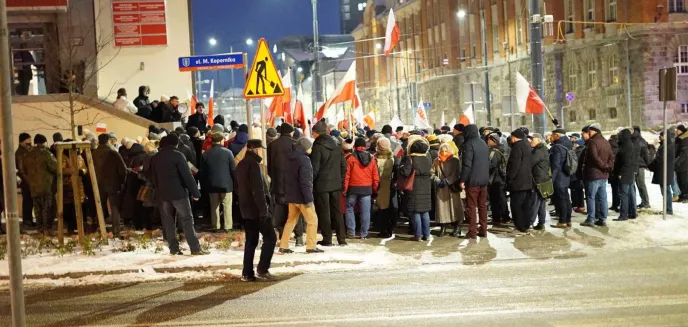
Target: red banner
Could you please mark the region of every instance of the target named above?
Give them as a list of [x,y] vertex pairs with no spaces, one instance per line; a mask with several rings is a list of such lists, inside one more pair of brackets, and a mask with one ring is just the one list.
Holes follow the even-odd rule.
[[113,17],[113,21],[115,36],[115,46],[137,46],[160,45],[167,45],[166,12],[166,5],[164,0],[112,0]]
[[24,9],[30,10],[33,9],[40,10],[44,10],[45,8],[66,9],[67,5],[67,0],[7,0],[6,2],[9,10]]

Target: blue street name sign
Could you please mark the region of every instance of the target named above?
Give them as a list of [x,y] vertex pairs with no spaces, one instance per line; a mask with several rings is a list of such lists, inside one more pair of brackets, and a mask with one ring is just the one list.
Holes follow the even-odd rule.
[[428,110],[432,109],[432,103],[428,102],[424,102],[423,105],[426,110]]
[[205,55],[201,56],[181,57],[178,60],[179,70],[182,72],[205,70],[212,70],[235,69],[244,67],[243,53],[225,53],[227,54]]

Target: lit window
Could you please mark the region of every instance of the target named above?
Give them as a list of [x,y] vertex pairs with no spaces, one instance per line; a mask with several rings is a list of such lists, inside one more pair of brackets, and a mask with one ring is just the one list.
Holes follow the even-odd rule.
[[588,69],[588,81],[587,87],[588,85],[588,89],[592,89],[597,87],[597,86],[596,63],[594,59],[590,59],[592,60],[589,60],[587,65]]
[[684,0],[668,0],[669,2],[669,12],[672,13],[680,13],[685,11]]
[[617,19],[617,0],[608,0],[608,4],[607,19],[608,22],[615,22]]
[[518,45],[522,45],[523,43],[523,19],[519,14],[519,16],[517,19],[517,32],[516,30],[517,43]]
[[586,15],[585,13],[586,28],[592,28],[593,26],[592,22],[593,23],[595,19],[595,1],[593,0],[587,0],[585,1]]
[[343,19],[346,20],[350,20],[351,18],[350,13],[347,12],[343,14]]
[[566,12],[566,19],[570,22],[566,24],[566,33],[574,33],[574,25],[571,21],[575,21],[574,0],[566,0],[566,4],[565,8]]
[[619,74],[618,59],[615,53],[610,56],[609,63],[609,83],[612,84],[618,84],[619,82]]
[[569,91],[576,91],[578,86],[578,68],[576,64],[577,63],[571,63],[569,67],[569,77],[568,79],[569,83],[568,87]]
[[688,102],[683,102],[685,103],[681,103],[681,113],[685,114],[688,113]]
[[687,75],[688,73],[688,45],[682,45],[678,47],[677,55],[674,61],[674,64],[677,68],[677,74],[683,75]]
[[362,11],[366,8],[367,4],[368,3],[359,3],[358,6],[358,11]]
[[342,5],[342,11],[345,12],[349,12],[350,10],[350,6],[348,5]]

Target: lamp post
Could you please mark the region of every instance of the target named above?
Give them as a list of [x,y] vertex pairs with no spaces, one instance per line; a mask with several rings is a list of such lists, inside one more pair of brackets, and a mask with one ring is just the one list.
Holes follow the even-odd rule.
[[[234,69],[232,69],[231,72],[231,87],[232,107],[232,111],[235,111],[235,103],[233,100],[235,97],[235,88]],[[230,44],[230,53],[234,53],[233,47],[235,44],[243,42],[248,46],[254,45],[253,44],[253,40],[250,38],[245,39],[247,40],[241,41],[235,41],[231,43]],[[245,66],[249,63],[244,63]]]
[[314,54],[313,79],[311,84],[312,86],[312,94],[313,98],[312,102],[313,113],[317,112],[318,108],[318,103],[321,99],[320,84],[321,86],[320,75],[320,56],[319,33],[317,11],[317,4],[318,0],[310,0],[312,5],[313,25],[313,48]]

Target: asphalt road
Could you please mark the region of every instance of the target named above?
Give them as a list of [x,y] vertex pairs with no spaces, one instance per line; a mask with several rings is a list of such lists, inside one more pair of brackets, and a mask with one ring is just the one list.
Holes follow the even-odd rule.
[[[344,326],[646,326],[688,326],[688,246],[676,246],[633,250],[580,257],[491,261],[467,261],[467,265],[428,265],[400,270],[328,273],[285,276],[279,282],[247,284],[232,280],[198,283],[170,282],[64,288],[49,290],[27,290],[28,326]],[[8,293],[0,290],[0,326],[10,326]]]

